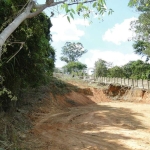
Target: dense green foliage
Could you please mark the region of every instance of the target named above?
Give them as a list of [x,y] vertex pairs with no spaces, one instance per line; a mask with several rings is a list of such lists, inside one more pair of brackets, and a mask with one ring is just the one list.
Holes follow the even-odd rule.
[[150,36],[149,37],[150,33],[150,11],[149,4],[150,6],[150,1],[148,1],[145,3],[141,1],[139,4],[138,2],[137,9],[140,13],[139,18],[138,16],[138,20],[132,22],[131,27],[135,32],[136,33],[136,37],[133,40],[135,41],[133,45],[134,49],[135,49],[135,53],[148,57],[147,58],[148,61],[150,57],[150,40],[149,42]]
[[83,74],[84,70],[88,67],[86,65],[78,61],[78,60],[81,56],[87,52],[87,50],[85,50],[81,42],[80,44],[79,42],[77,43],[66,42],[65,44],[66,45],[62,47],[62,55],[61,60],[66,62],[68,64],[64,66],[63,69],[65,73],[69,73],[70,74],[72,73],[77,75],[81,74],[79,75]]
[[112,67],[108,67],[108,63],[106,61],[99,59],[99,60],[95,62],[95,70],[94,72],[96,76],[97,77],[101,76],[106,77],[113,77],[124,78],[141,79],[147,79],[149,74],[150,74],[150,64],[142,61],[143,60],[131,61],[123,66],[122,67],[116,66]]
[[85,69],[88,67],[86,65],[81,63],[82,62],[69,62],[68,64],[63,67],[64,71],[64,72],[68,73],[72,74],[70,73],[75,73],[76,72],[78,76],[80,72],[81,73],[83,74]]
[[114,66],[114,67],[108,69],[107,76],[110,77],[114,77],[123,78],[124,76],[124,72],[123,68],[118,66]]
[[136,61],[131,61],[125,65],[123,67],[124,72],[124,76],[127,78],[140,79],[147,79],[147,77],[150,72],[150,64],[146,63],[142,62],[144,61],[138,60]]
[[87,50],[85,50],[81,42],[80,44],[79,42],[77,43],[66,42],[64,46],[62,48],[62,55],[61,60],[66,62],[66,63],[78,61],[78,60],[83,54],[87,52]]
[[[50,37],[50,30],[49,30],[52,25],[49,18],[43,13],[34,18],[26,20],[20,25],[10,37],[7,41],[3,50],[3,54],[1,58],[0,74],[4,79],[3,85],[1,85],[1,91],[4,86],[11,91],[18,97],[21,89],[29,87],[34,87],[42,84],[46,82],[47,76],[52,74],[54,66],[55,54],[55,50],[49,45]],[[0,19],[0,23],[1,31],[9,23],[10,17],[16,16],[16,12],[18,12],[25,3],[27,1],[16,0],[12,1],[10,0],[8,4],[6,1],[0,1],[0,12],[1,16]],[[9,98],[5,95],[3,95],[2,99],[6,99]],[[8,23],[7,22],[8,19]]]
[[107,66],[107,62],[101,59],[99,59],[99,60],[95,62],[95,71],[94,72],[96,77],[103,76],[104,78],[107,74],[108,69]]

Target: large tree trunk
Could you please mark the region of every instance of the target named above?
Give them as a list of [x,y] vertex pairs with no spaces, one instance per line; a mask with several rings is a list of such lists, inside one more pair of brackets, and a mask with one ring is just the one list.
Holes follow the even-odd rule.
[[7,39],[14,31],[29,15],[32,8],[34,4],[32,1],[31,3],[29,3],[25,10],[18,16],[14,19],[12,23],[11,23],[1,32],[0,37],[0,57],[1,59],[2,51],[2,47]]
[[[30,12],[24,12],[18,16],[15,20],[4,29],[0,35],[0,47],[1,49],[7,39],[14,31],[28,16]],[[1,53],[2,49],[0,52],[0,57],[1,55]]]
[[[40,5],[36,4],[34,0],[30,0],[29,3],[22,13],[17,17],[14,20],[14,21],[5,28],[0,35],[0,60],[1,58],[2,52],[2,48],[7,39],[15,30],[26,18],[31,18],[36,16],[44,10],[45,8],[54,6],[65,2],[66,1],[68,0],[58,1],[60,2],[54,2],[54,0],[46,0],[45,4]],[[31,9],[34,8],[37,10],[35,12],[31,12]]]

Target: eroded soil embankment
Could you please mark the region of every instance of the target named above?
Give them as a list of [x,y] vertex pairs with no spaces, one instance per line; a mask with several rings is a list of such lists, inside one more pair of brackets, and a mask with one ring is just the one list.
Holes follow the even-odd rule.
[[132,88],[118,85],[109,85],[109,87],[105,90],[104,91],[105,94],[110,97],[117,100],[117,99],[119,100],[123,100],[133,102],[137,102],[150,103],[150,91],[148,90],[136,88]]
[[[49,95],[52,99],[45,99],[40,107],[30,116],[32,117],[34,126],[30,132],[27,136],[24,143],[28,143],[28,147],[28,149],[45,150],[136,150],[150,150],[150,118],[148,114],[150,113],[149,104],[144,104],[124,102],[112,101],[104,94],[102,90],[94,88],[83,88],[72,92],[63,96],[54,96],[50,93]],[[27,146],[27,145],[21,145],[23,147]],[[123,95],[126,94],[126,91]]]

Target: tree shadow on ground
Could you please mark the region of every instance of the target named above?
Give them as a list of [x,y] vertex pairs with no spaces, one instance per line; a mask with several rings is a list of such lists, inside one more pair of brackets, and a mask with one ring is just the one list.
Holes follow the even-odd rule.
[[[141,129],[146,130],[147,128],[143,125],[141,121],[136,118],[136,116],[142,116],[142,114],[135,112],[128,108],[123,107],[122,105],[118,107],[114,105],[114,106],[107,104],[96,104],[87,94],[81,95],[84,96],[84,100],[89,102],[88,103],[84,102],[80,103],[76,102],[74,98],[68,100],[68,103],[72,104],[71,107],[66,106],[69,110],[55,115],[47,114],[43,117],[45,118],[35,126],[33,130],[34,136],[37,135],[36,141],[30,140],[30,143],[32,143],[32,149],[45,150],[104,150],[130,150],[125,143],[130,140],[136,140],[135,136],[129,136],[123,132],[127,132],[134,135],[134,131]],[[80,91],[80,87],[69,84],[65,87],[70,91],[75,90],[77,93],[79,89]],[[59,85],[64,85],[64,82]],[[63,107],[66,105],[63,103]],[[54,87],[53,91],[56,88]],[[59,100],[58,103],[59,106]],[[57,93],[56,96],[57,98]],[[92,95],[94,94],[89,94]]]

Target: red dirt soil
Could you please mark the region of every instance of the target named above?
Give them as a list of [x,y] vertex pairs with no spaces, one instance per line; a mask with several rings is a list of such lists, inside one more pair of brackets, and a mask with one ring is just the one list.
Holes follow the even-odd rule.
[[[106,96],[101,89],[82,87],[77,93],[73,91],[67,95],[61,96],[53,96],[50,92],[50,100],[45,98],[41,107],[37,109],[34,113],[29,115],[34,124],[32,129],[25,140],[28,144],[28,149],[37,150],[150,150],[150,109],[150,104],[143,104],[127,102],[113,101]],[[22,147],[26,145],[23,144]]]

